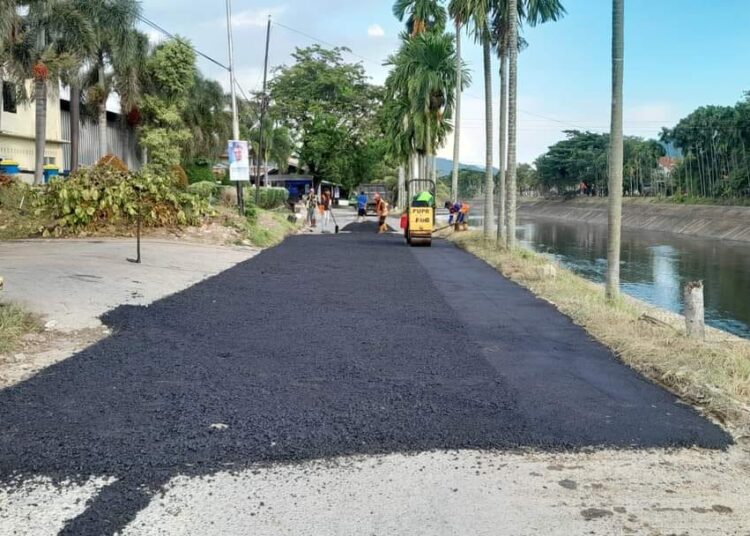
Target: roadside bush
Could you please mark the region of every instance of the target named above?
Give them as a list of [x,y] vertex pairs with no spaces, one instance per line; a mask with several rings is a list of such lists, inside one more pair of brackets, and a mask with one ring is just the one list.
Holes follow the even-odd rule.
[[1,173],[0,174],[0,188],[10,186],[13,181],[13,176]]
[[189,179],[187,173],[181,165],[176,165],[171,168],[172,175],[178,187],[183,190],[186,190],[189,185]]
[[123,172],[127,172],[129,169],[125,162],[115,155],[111,154],[107,154],[98,161],[96,165],[98,167],[109,167],[117,171]]
[[[261,187],[258,206],[264,209],[273,209],[281,207],[285,205],[289,197],[289,192],[285,188],[271,187]],[[246,196],[254,200],[255,198],[255,191],[253,187]]]
[[179,191],[176,187],[172,178],[162,177],[149,172],[133,173],[118,171],[111,167],[98,167],[81,170],[66,180],[56,178],[48,185],[46,193],[42,198],[39,211],[47,211],[57,222],[52,232],[59,235],[68,232],[92,231],[107,225],[130,225],[134,223],[140,206],[143,226],[173,226],[198,223],[206,216],[211,215],[213,211],[208,200],[198,195]]
[[216,178],[209,163],[196,162],[186,167],[185,169],[190,183],[211,182],[215,182]]
[[219,187],[212,181],[201,181],[193,183],[188,186],[188,192],[197,195],[202,198],[211,201],[214,197]]

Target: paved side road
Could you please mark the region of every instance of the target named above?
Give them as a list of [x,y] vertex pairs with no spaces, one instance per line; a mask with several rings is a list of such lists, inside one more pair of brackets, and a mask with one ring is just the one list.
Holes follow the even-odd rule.
[[[285,475],[297,482],[317,482],[301,462],[324,459],[335,475],[342,456],[364,456],[360,471],[369,463],[390,463],[383,456],[435,451],[445,459],[421,465],[434,476],[454,456],[457,483],[484,469],[466,461],[477,451],[529,448],[550,453],[588,448],[728,447],[730,436],[661,389],[637,376],[549,305],[500,277],[483,263],[442,242],[432,249],[409,249],[397,235],[375,235],[372,224],[352,225],[339,236],[301,236],[149,307],[123,306],[103,318],[115,335],[16,386],[0,392],[0,497],[7,506],[1,515],[19,535],[26,532],[18,520],[44,518],[51,533],[72,534],[211,534],[212,515],[225,534],[244,534],[249,529],[225,522],[235,502],[246,505],[242,519],[257,519],[258,534],[272,534],[274,525],[294,534],[293,486],[285,502],[275,499],[270,517],[259,496],[256,510],[247,509],[257,490],[253,478],[263,464],[283,463],[261,471],[266,475]],[[191,530],[191,507],[215,478],[222,483],[213,491],[226,499],[203,513],[202,529]],[[428,487],[411,494],[415,512],[442,513],[439,503],[447,497]],[[357,533],[390,534],[394,515],[409,515],[409,501],[399,510],[358,527]],[[322,514],[305,534],[351,534],[352,527]],[[58,510],[32,508],[43,497],[60,497]],[[438,524],[429,534],[460,534],[458,527]],[[398,459],[388,480],[401,479]],[[471,499],[465,496],[462,510],[471,515]],[[416,517],[402,527],[420,527]],[[362,492],[365,476],[351,492]]]
[[100,327],[99,316],[122,303],[145,305],[222,271],[257,254],[258,249],[222,247],[161,240],[145,239],[142,245],[142,264],[137,265],[127,262],[127,258],[136,258],[135,241],[131,239],[65,240],[33,240],[0,242],[0,273],[5,279],[4,299],[23,303],[32,310],[44,315],[57,329],[66,331]]

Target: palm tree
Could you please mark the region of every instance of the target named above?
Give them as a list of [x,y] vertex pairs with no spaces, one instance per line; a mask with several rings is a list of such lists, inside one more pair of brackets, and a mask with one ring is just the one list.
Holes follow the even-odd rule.
[[412,38],[428,30],[433,31],[442,32],[446,24],[446,14],[444,9],[437,0],[397,0],[393,7],[393,12],[396,18],[403,23],[405,18],[407,30]]
[[75,62],[75,52],[88,38],[88,26],[85,19],[70,1],[39,1],[26,3],[27,11],[20,18],[12,17],[15,21],[15,34],[7,45],[5,52],[5,70],[17,87],[17,92],[21,99],[27,99],[26,80],[33,79],[33,99],[35,103],[35,171],[34,184],[43,183],[44,163],[44,156],[46,145],[47,104],[49,84],[56,86],[61,74]]
[[89,61],[90,67],[87,77],[87,101],[96,107],[97,113],[99,152],[100,158],[107,154],[107,101],[112,92],[117,92],[120,97],[122,109],[128,112],[135,105],[140,84],[140,73],[148,40],[134,28],[140,11],[140,3],[136,0],[73,0],[77,5],[79,10],[86,15],[95,32]]
[[485,239],[490,239],[493,219],[493,196],[494,180],[493,166],[492,99],[492,77],[491,50],[493,45],[492,36],[490,29],[493,5],[495,0],[451,0],[448,7],[448,11],[453,18],[465,21],[470,25],[472,34],[481,44],[483,48],[483,59],[485,99],[486,158],[485,181],[484,218],[483,230]]
[[[435,153],[437,148],[443,143],[451,128],[448,120],[452,115],[455,99],[454,91],[459,78],[466,82],[470,79],[464,67],[463,77],[458,77],[455,68],[455,54],[454,39],[452,35],[433,32],[426,32],[404,42],[399,52],[388,59],[387,64],[394,67],[386,83],[388,100],[393,102],[397,112],[401,114],[402,125],[396,125],[396,129],[410,136],[410,154],[415,151],[424,155],[422,159],[422,178],[427,176],[427,162]],[[398,153],[402,155],[406,145],[404,138],[399,141]]]
[[455,106],[454,129],[453,163],[451,189],[451,198],[454,202],[458,200],[458,182],[460,167],[460,145],[461,115],[462,77],[463,65],[461,47],[461,39],[462,25],[460,17],[455,19],[456,37],[456,72],[457,82],[455,90],[455,97],[456,101]]
[[[505,74],[508,73],[508,98],[507,183],[505,187],[505,203],[501,203],[501,213],[504,207],[505,218],[498,218],[498,238],[501,239],[504,233],[506,246],[512,249],[515,245],[516,211],[518,187],[517,181],[517,59],[519,50],[525,47],[526,43],[519,35],[520,24],[524,21],[533,26],[550,21],[556,21],[566,13],[560,0],[503,0],[498,10],[506,9],[497,14],[496,24],[501,34],[498,38],[501,58],[501,87],[505,85]],[[500,182],[505,182],[504,160],[506,111],[501,99],[501,143],[501,173]],[[501,89],[502,96],[505,97],[505,90]],[[510,16],[511,12],[517,15]]]
[[608,264],[606,282],[606,295],[609,300],[614,300],[619,296],[620,264],[620,250],[622,207],[623,159],[624,148],[623,143],[623,94],[624,38],[624,0],[613,0],[612,61],[612,101],[609,166],[609,181],[608,254]]

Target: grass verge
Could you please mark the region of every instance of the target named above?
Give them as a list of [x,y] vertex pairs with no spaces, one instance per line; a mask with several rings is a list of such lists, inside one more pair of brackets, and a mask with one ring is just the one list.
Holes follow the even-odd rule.
[[[447,235],[449,240],[491,265],[504,275],[551,303],[564,314],[583,327],[596,339],[612,349],[625,363],[726,424],[737,437],[750,434],[750,342],[719,330],[709,329],[705,342],[688,339],[684,333],[684,321],[680,316],[657,309],[627,296],[612,305],[605,300],[603,287],[558,266],[551,275],[550,262],[546,257],[524,250],[509,251],[484,240],[480,232]],[[654,318],[662,322],[653,323],[643,319]]]
[[0,354],[12,352],[17,346],[22,336],[29,333],[42,331],[42,323],[38,317],[30,313],[18,305],[10,303],[0,303]]

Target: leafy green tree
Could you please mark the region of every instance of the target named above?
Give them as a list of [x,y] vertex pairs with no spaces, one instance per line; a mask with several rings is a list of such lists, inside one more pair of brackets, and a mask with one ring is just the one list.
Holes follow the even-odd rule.
[[227,110],[227,98],[222,86],[216,81],[206,79],[203,75],[196,71],[194,77],[194,81],[187,95],[187,103],[182,114],[183,121],[191,134],[183,155],[183,160],[190,161],[198,159],[215,162],[226,149],[226,142],[231,136],[231,117]]
[[292,55],[294,64],[276,69],[276,75],[270,83],[272,119],[280,126],[285,126],[292,135],[296,151],[302,164],[307,168],[317,181],[324,179],[335,181],[349,186],[357,184],[362,180],[354,174],[353,163],[358,157],[355,153],[369,147],[379,135],[378,116],[383,100],[383,89],[370,84],[362,65],[345,62],[342,55],[346,50],[342,48],[328,49],[316,45],[306,48],[298,48]]
[[183,119],[189,103],[189,98],[196,80],[195,52],[187,42],[181,39],[173,39],[158,45],[147,59],[145,67],[146,90],[142,98],[143,121],[140,144],[149,151],[149,167],[160,175],[171,175],[182,160],[183,149],[191,138],[191,130]]

